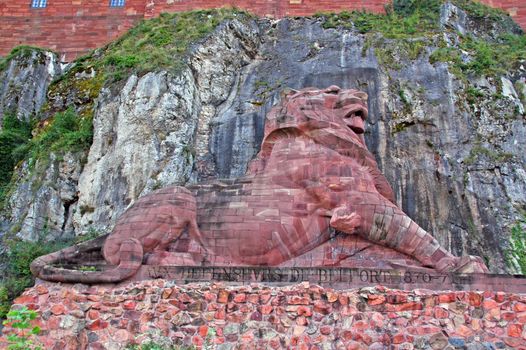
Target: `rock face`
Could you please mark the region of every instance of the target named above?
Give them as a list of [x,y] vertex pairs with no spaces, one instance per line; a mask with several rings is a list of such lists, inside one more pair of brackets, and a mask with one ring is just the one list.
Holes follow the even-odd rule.
[[26,49],[20,51],[8,64],[4,70],[0,71],[0,124],[5,113],[14,113],[18,118],[28,120],[37,113],[46,101],[46,96],[47,90],[52,80],[61,74],[61,67],[56,54],[49,52],[37,50]]
[[94,142],[90,151],[87,164],[79,182],[79,206],[75,218],[75,225],[80,229],[90,226],[105,229],[111,226],[128,205],[142,195],[169,184],[186,183],[192,174],[195,158],[207,153],[210,119],[217,113],[216,108],[226,100],[234,86],[238,71],[254,58],[259,42],[258,28],[254,22],[246,24],[236,20],[220,26],[210,38],[194,48],[187,66],[176,76],[166,72],[150,73],[140,78],[134,76],[130,77],[121,91],[113,92],[108,89],[103,90],[95,109],[94,128]]
[[76,203],[78,199],[77,190],[78,180],[82,169],[83,155],[79,153],[68,153],[59,159],[51,153],[51,159],[44,165],[37,165],[37,171],[31,171],[25,162],[15,174],[18,179],[17,185],[10,198],[7,206],[12,225],[9,229],[23,239],[32,240],[44,239],[49,240],[70,237],[75,233],[72,224],[72,217]]
[[[324,87],[334,85],[366,91],[369,96],[369,115],[365,141],[394,190],[398,206],[455,255],[481,255],[493,272],[517,271],[505,264],[505,250],[509,243],[509,229],[526,207],[526,147],[522,141],[526,136],[523,101],[526,73],[520,68],[497,79],[471,76],[466,80],[454,76],[452,66],[441,62],[430,63],[430,56],[440,45],[455,47],[459,41],[458,35],[447,28],[460,28],[479,37],[492,36],[506,30],[503,26],[487,31],[470,26],[473,21],[453,7],[448,7],[442,17],[443,32],[420,39],[423,49],[411,57],[399,47],[396,40],[345,29],[323,29],[323,19],[258,20],[247,23],[233,21],[223,24],[206,40],[195,45],[184,68],[178,73],[159,72],[130,77],[122,89],[107,86],[99,96],[94,113],[94,140],[86,166],[72,166],[72,177],[59,173],[46,187],[20,183],[10,201],[19,208],[9,213],[11,230],[27,226],[19,235],[25,238],[35,237],[32,221],[45,219],[56,224],[51,231],[58,235],[83,232],[92,227],[104,230],[111,228],[120,214],[139,197],[161,186],[209,178],[234,178],[244,174],[251,159],[257,154],[263,137],[264,117],[280,98],[280,92],[286,87],[298,89],[310,86]],[[61,177],[67,179],[66,191],[55,184]],[[31,186],[42,194],[40,202],[29,192]],[[49,173],[58,174],[54,169],[69,169],[60,161],[56,168],[48,168]],[[469,88],[478,90],[476,101],[469,100]],[[55,191],[51,198],[46,194]]]

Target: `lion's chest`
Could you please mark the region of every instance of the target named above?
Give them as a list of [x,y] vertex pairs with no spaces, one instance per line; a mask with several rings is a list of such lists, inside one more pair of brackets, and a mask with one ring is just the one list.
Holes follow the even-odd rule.
[[286,260],[299,255],[321,244],[329,239],[329,217],[319,215],[318,209],[322,206],[319,199],[304,187],[310,185],[330,186],[333,182],[339,186],[346,186],[350,191],[355,184],[353,179],[358,169],[354,164],[335,152],[312,143],[300,142],[291,142],[275,148],[264,171],[255,177],[242,179],[220,189],[203,189],[196,191],[197,201],[197,222],[208,248],[218,254],[239,257],[248,261],[252,257],[260,259],[268,255],[271,259]]

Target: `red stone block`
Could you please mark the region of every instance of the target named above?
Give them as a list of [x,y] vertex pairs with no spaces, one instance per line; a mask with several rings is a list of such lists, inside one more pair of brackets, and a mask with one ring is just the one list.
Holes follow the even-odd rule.
[[397,333],[399,334],[394,335],[392,339],[392,343],[395,344],[400,344],[405,342],[405,335],[401,333]]
[[204,325],[203,325],[198,328],[198,332],[201,337],[204,338],[206,337],[208,333],[208,328],[209,330],[208,326]]
[[475,292],[470,292],[468,295],[470,305],[477,307],[478,307],[481,305],[484,298],[483,295],[480,294]]
[[259,309],[261,313],[261,314],[266,315],[270,314],[273,310],[273,306],[269,305],[261,305]]
[[519,349],[519,347],[525,348],[524,340],[514,337],[504,337],[500,340],[503,340],[506,345],[507,345],[513,349]]
[[66,313],[66,308],[61,304],[54,304],[50,309],[51,313],[55,315],[61,315],[65,313]]
[[41,284],[40,284],[36,286],[35,287],[36,292],[40,295],[49,293],[48,288]]
[[307,317],[311,317],[313,313],[312,312],[312,308],[309,306],[299,306],[297,309],[297,314],[301,316],[302,315]]
[[502,292],[496,292],[495,295],[494,299],[499,303],[501,303],[505,301],[506,299],[506,293]]
[[100,313],[98,311],[91,309],[92,310],[88,310],[87,315],[88,318],[92,320],[98,319],[100,317]]
[[226,318],[226,314],[225,310],[221,309],[220,309],[215,312],[214,317],[215,319],[219,319],[224,320]]
[[36,295],[27,295],[27,294],[16,298],[13,302],[13,304],[25,304],[34,303],[38,302],[38,296]]
[[507,330],[507,335],[511,337],[522,337],[523,327],[523,325],[521,324],[509,324]]
[[415,335],[423,335],[432,334],[436,333],[441,332],[441,328],[434,326],[421,326],[417,327],[411,327],[407,328],[407,332],[410,334]]
[[334,292],[328,291],[327,294],[327,300],[331,303],[332,303],[336,302],[339,298],[339,294]]
[[104,329],[108,327],[109,325],[109,323],[105,321],[98,319],[86,326],[87,329],[92,331],[96,331]]
[[515,303],[513,306],[513,310],[516,312],[526,312],[526,304],[524,303]]
[[313,309],[314,311],[324,315],[329,314],[332,310],[332,309],[331,305],[329,305],[320,300],[316,300],[315,302],[314,300]]
[[246,294],[242,293],[235,295],[233,301],[237,303],[245,303],[247,299]]
[[382,295],[369,295],[368,298],[368,304],[371,305],[378,305],[383,304],[386,300],[386,298]]
[[135,310],[137,303],[134,301],[130,300],[123,302],[122,307],[126,310]]
[[467,338],[473,335],[473,331],[471,329],[464,325],[460,325],[455,328],[455,333],[464,338]]
[[217,301],[218,303],[222,303],[224,304],[228,302],[229,294],[230,293],[226,290],[220,290],[218,294]]
[[449,317],[449,315],[448,311],[441,307],[438,307],[438,306],[434,308],[434,317],[438,319],[445,319]]
[[321,334],[326,335],[328,335],[332,333],[332,327],[327,325],[325,326],[321,326],[319,330]]
[[455,301],[456,301],[456,297],[455,293],[449,293],[445,294],[441,294],[437,297],[438,301],[438,303],[451,303]]
[[497,302],[491,299],[485,299],[482,304],[482,307],[487,310],[492,309],[500,307],[499,306]]
[[192,338],[192,344],[198,347],[202,347],[202,346],[204,342],[202,338],[196,335],[195,334]]
[[309,297],[304,296],[300,296],[294,295],[294,296],[287,298],[287,303],[293,305],[309,305],[311,301]]
[[[206,291],[203,295],[205,301],[210,302],[215,301],[217,297],[217,295],[213,293]],[[252,296],[259,297],[256,295],[250,295]],[[257,304],[257,301],[256,302]]]

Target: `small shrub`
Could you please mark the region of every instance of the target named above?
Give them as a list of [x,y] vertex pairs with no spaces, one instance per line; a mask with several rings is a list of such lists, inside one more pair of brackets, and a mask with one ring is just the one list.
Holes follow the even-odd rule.
[[526,275],[526,215],[523,215],[523,218],[518,220],[515,224],[511,229],[510,246],[506,253],[507,258],[510,265],[518,265],[521,274]]
[[466,90],[466,95],[468,103],[472,104],[472,105],[477,103],[484,95],[482,91],[476,88],[469,86]]
[[462,9],[472,17],[479,18],[488,18],[495,21],[498,21],[508,16],[503,10],[485,5],[477,1],[467,0],[453,0],[454,4]]
[[[44,51],[44,49],[37,47],[25,45],[19,45],[11,50],[11,51],[6,57],[2,58],[0,58],[0,72],[4,70],[8,67],[10,61],[14,58],[19,57],[23,57],[25,58],[30,57],[33,52],[38,51]],[[45,50],[48,51],[50,50]]]
[[29,266],[32,261],[38,257],[61,249],[71,244],[71,242],[55,242],[51,243],[42,241],[34,242],[25,242],[18,239],[6,239],[3,243],[7,248],[7,252],[1,256],[1,263],[5,266],[5,270],[0,282],[0,318],[4,318],[10,307],[11,301],[23,292],[25,288],[30,287],[34,282],[34,278],[31,273]]
[[23,155],[18,150],[28,144],[31,137],[31,126],[29,122],[22,121],[18,120],[14,114],[8,114],[4,116],[3,123],[3,127],[0,131],[0,159],[2,160],[0,163],[0,201],[3,201],[7,188],[12,176],[15,165],[23,159]]
[[18,330],[18,332],[12,334],[8,334],[7,337],[9,344],[7,348],[9,350],[41,350],[42,348],[36,344],[34,342],[33,338],[40,333],[40,327],[31,327],[31,321],[36,319],[38,315],[37,311],[30,310],[25,306],[23,306],[16,310],[12,310],[7,313],[7,319],[2,323],[5,325],[9,325],[13,328]]

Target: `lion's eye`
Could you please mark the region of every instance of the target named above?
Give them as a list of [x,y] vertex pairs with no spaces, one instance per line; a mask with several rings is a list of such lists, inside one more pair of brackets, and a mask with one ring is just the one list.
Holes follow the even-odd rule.
[[354,113],[356,117],[359,117],[363,119],[363,115],[362,111],[357,111]]

